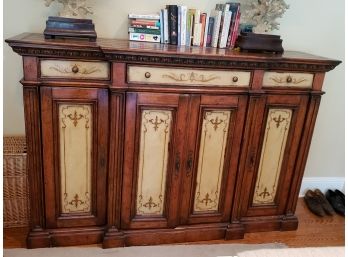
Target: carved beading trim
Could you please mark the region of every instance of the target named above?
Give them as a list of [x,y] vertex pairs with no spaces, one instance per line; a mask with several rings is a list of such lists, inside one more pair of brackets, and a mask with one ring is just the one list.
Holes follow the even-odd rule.
[[319,72],[320,71],[328,71],[334,69],[336,65],[335,63],[329,64],[322,64],[298,63],[282,61],[258,60],[239,60],[207,59],[183,56],[170,56],[166,55],[160,56],[140,54],[124,53],[106,53],[101,49],[88,50],[80,49],[64,49],[24,47],[12,45],[13,50],[17,53],[21,55],[40,56],[38,57],[48,56],[53,57],[86,58],[101,59],[118,62],[141,63],[151,63],[165,65],[173,65],[196,66],[218,68],[230,68],[253,69],[271,69],[276,70],[311,71]]

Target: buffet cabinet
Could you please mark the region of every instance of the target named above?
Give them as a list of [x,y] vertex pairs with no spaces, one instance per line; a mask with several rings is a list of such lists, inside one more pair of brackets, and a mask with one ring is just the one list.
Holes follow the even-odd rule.
[[320,101],[325,73],[338,65],[338,61],[296,52],[286,52],[282,55],[241,53],[227,49],[184,47],[106,39],[89,42],[70,39],[44,39],[43,35],[25,33],[6,41],[23,58],[23,85],[26,132],[28,148],[28,170],[31,198],[31,228],[27,238],[28,248],[102,243],[104,248],[134,245],[144,245],[220,239],[238,239],[248,232],[279,230],[296,230],[298,223],[295,213],[296,204]]

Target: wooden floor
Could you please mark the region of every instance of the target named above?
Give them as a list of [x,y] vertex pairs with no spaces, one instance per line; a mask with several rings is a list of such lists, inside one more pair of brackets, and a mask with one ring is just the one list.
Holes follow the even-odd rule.
[[[277,232],[269,232],[249,233],[245,234],[245,238],[241,240],[226,241],[222,240],[199,242],[191,243],[194,244],[233,243],[249,243],[253,244],[264,243],[275,243],[273,242],[283,243],[291,247],[327,246],[343,246],[345,241],[345,237],[344,233],[345,229],[345,221],[344,217],[337,215],[331,216],[333,217],[328,216],[321,218],[316,216],[310,212],[304,202],[303,198],[300,198],[298,202],[296,214],[299,219],[299,227],[297,231]],[[13,228],[9,229],[4,229],[4,248],[16,248],[25,247],[25,240],[28,229],[26,228]]]

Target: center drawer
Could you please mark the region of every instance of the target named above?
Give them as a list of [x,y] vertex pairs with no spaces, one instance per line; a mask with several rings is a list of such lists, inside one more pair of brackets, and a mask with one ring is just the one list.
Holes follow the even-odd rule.
[[248,87],[250,82],[250,72],[244,71],[237,71],[202,69],[177,68],[141,66],[129,65],[128,68],[128,83],[154,84],[171,85],[196,86],[211,86],[244,87]]

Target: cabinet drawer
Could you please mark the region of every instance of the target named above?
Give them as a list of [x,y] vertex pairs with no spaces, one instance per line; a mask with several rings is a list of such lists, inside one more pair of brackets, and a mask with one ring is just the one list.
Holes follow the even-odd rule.
[[290,73],[270,72],[265,72],[264,74],[263,83],[263,87],[284,87],[305,88],[310,88],[312,87],[313,79],[313,74],[305,73]]
[[62,60],[41,60],[41,78],[59,78],[82,79],[95,79],[108,80],[110,76],[109,63],[105,62],[89,62]]
[[130,65],[128,68],[128,82],[131,83],[160,84],[174,84],[188,86],[202,85],[209,86],[220,86],[241,87],[245,87],[249,86],[250,78],[250,72],[238,71],[212,70],[181,68],[165,68],[142,66],[134,66]]

